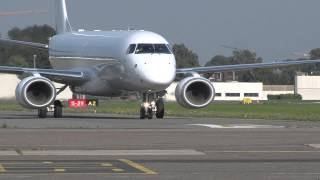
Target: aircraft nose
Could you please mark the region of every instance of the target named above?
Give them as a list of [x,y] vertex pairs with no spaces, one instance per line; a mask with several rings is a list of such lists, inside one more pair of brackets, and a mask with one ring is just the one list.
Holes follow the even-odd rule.
[[170,58],[164,58],[156,57],[151,59],[145,63],[145,67],[143,70],[145,84],[152,89],[162,90],[166,88],[171,84],[175,77],[176,73],[176,67],[175,60]]

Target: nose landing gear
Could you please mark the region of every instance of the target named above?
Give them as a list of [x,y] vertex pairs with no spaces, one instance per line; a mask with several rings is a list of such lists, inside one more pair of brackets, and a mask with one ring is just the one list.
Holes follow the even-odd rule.
[[160,95],[162,94],[158,93],[143,93],[143,101],[140,108],[140,119],[146,119],[144,118],[153,119],[154,115],[155,115],[157,119],[163,119],[164,117],[165,108],[164,107],[163,94],[161,97]]

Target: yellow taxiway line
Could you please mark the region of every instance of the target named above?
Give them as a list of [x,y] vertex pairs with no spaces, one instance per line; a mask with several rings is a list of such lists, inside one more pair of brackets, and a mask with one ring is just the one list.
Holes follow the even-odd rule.
[[157,175],[158,173],[140,164],[134,162],[127,159],[119,159],[119,161],[120,161],[127,164],[132,167],[141,171],[148,175]]
[[65,172],[66,170],[62,168],[61,168],[54,169],[54,172]]
[[2,173],[6,172],[6,170],[2,164],[0,164],[0,173]]

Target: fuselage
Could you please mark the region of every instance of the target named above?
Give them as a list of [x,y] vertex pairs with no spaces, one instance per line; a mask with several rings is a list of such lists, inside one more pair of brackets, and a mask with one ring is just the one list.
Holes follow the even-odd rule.
[[87,32],[74,32],[57,35],[51,38],[49,48],[50,64],[56,69],[80,69],[86,72],[90,79],[88,82],[72,89],[79,93],[107,96],[115,96],[122,91],[132,91],[145,92],[150,91],[157,92],[166,89],[174,80],[176,73],[176,62],[174,56],[169,47],[169,43],[161,36],[155,33],[146,31],[91,31]]

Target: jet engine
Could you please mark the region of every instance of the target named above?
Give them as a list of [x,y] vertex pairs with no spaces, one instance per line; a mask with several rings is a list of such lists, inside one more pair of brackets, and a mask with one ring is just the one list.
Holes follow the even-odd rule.
[[175,96],[178,103],[182,106],[186,108],[202,108],[208,106],[213,100],[215,96],[215,90],[212,84],[209,80],[202,77],[188,77],[180,81],[180,82],[177,86],[175,92]]
[[24,79],[20,82],[16,88],[16,98],[17,100],[23,107],[31,109],[38,109],[46,107],[52,104],[54,101],[56,97],[56,91],[55,87],[52,82],[48,79],[43,77],[39,77],[31,76]]

